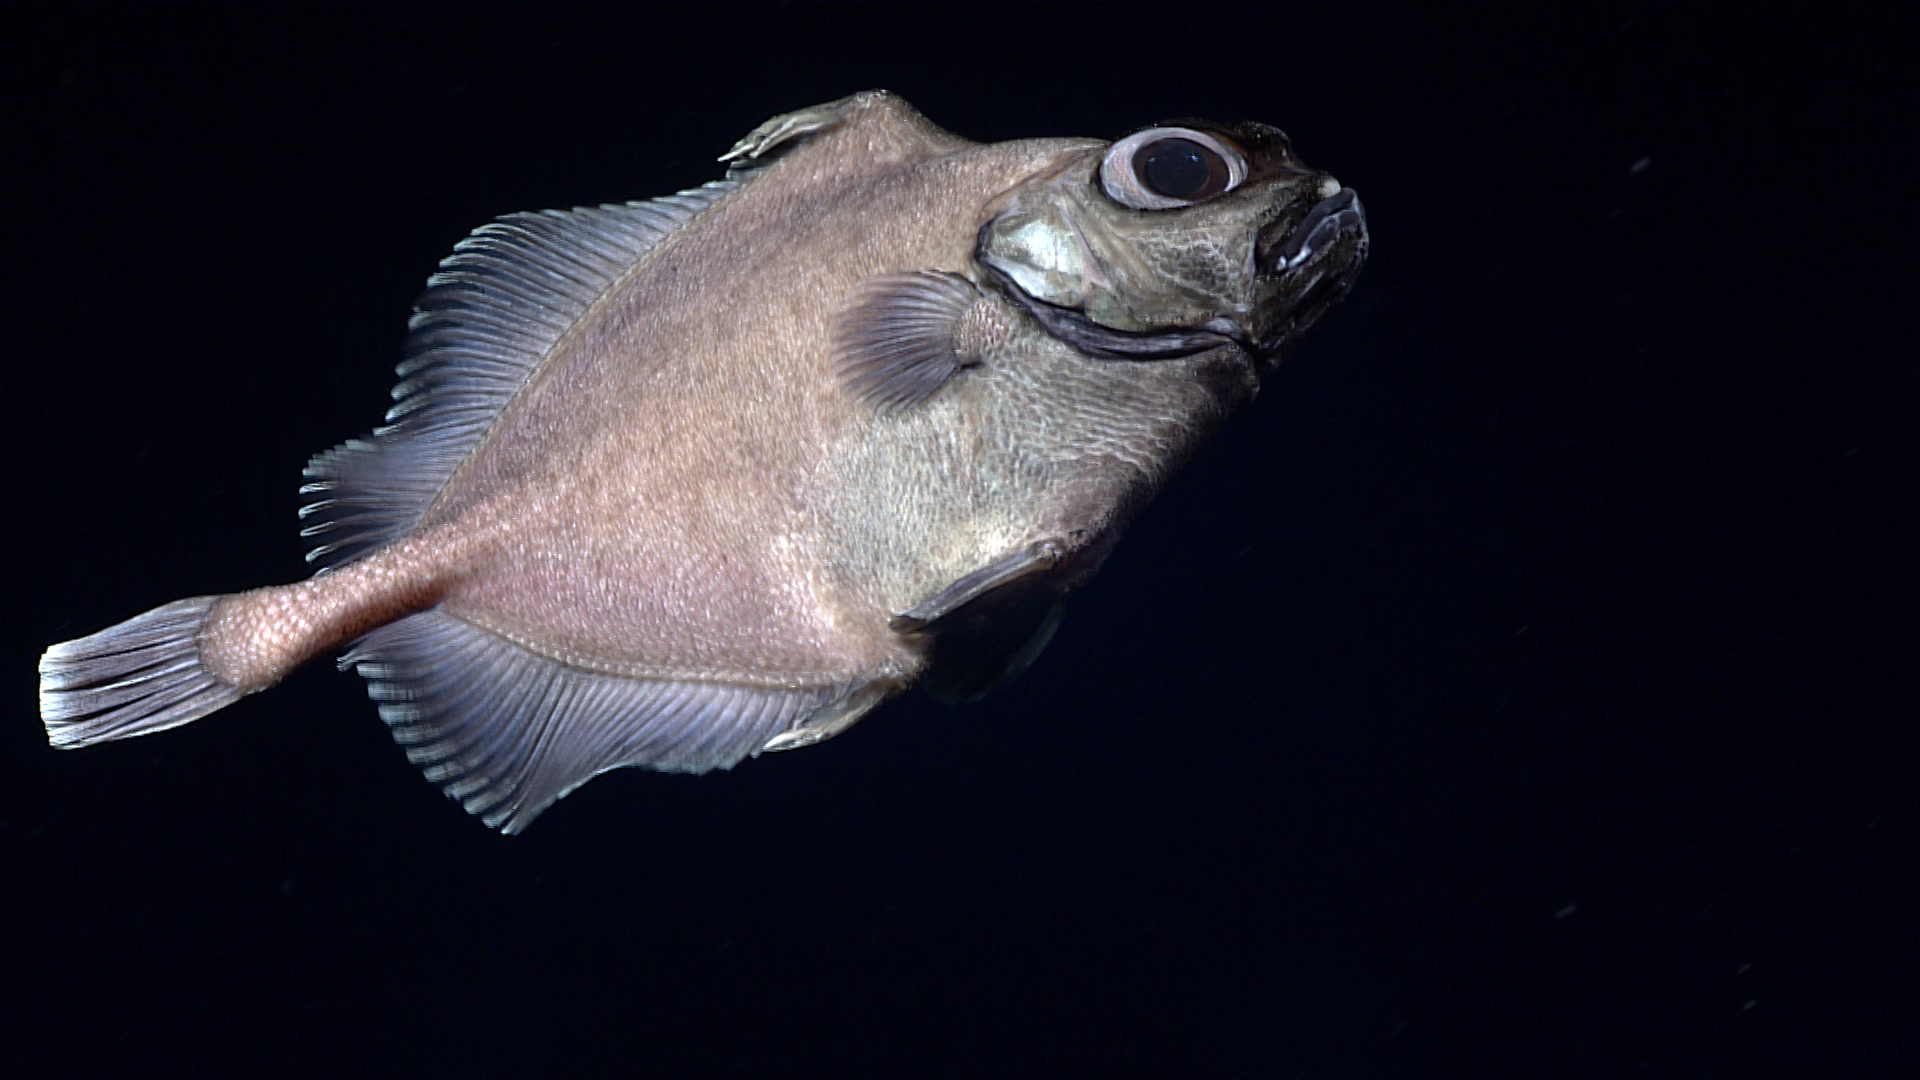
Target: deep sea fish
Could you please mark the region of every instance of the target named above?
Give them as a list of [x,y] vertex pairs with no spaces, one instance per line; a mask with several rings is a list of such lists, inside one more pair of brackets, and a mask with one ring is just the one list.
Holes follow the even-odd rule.
[[78,747],[183,725],[275,683],[307,660],[343,645],[409,759],[486,824],[514,833],[591,776],[626,765],[696,773],[832,737],[917,680],[948,700],[974,699],[1020,673],[1048,642],[1066,596],[1093,575],[1127,521],[1355,280],[1368,248],[1364,212],[1351,189],[1298,161],[1281,131],[1259,124],[1168,123],[1112,142],[1058,137],[979,145],[937,128],[895,95],[871,91],[768,120],[728,151],[726,179],[653,201],[504,216],[457,244],[417,302],[387,426],[314,458],[302,516],[319,572],[301,583],[180,600],[46,652],[40,663],[42,717],[53,746]]

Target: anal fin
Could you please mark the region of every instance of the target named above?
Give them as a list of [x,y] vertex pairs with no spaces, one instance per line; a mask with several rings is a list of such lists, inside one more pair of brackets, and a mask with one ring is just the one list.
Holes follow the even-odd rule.
[[506,833],[518,833],[550,805],[597,774],[627,765],[696,773],[730,766],[756,753],[821,710],[830,710],[855,695],[843,686],[787,689],[725,684],[634,679],[584,670],[545,658],[437,608],[386,625],[365,637],[340,663],[370,680],[369,692],[409,758],[467,810]]

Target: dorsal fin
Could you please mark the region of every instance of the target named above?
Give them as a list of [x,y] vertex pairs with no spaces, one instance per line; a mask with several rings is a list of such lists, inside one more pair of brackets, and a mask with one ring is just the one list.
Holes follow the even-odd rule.
[[636,679],[587,671],[546,659],[439,608],[405,618],[371,632],[339,662],[370,680],[369,692],[409,758],[471,813],[507,833],[517,833],[554,802],[597,774],[627,765],[694,773],[730,767],[823,711],[842,728],[879,699],[856,686],[772,687]]
[[307,466],[302,494],[315,497],[301,509],[302,535],[317,540],[307,559],[330,568],[412,531],[453,474],[479,444],[503,410],[582,314],[656,245],[747,180],[752,170],[735,170],[729,178],[652,201],[508,215],[483,226],[459,243],[429,280],[411,318],[387,426],[314,457]]

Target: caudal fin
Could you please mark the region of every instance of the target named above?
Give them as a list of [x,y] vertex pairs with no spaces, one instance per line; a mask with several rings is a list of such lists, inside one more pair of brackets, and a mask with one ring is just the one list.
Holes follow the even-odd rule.
[[198,639],[209,612],[222,597],[210,596],[174,601],[99,632],[49,647],[40,660],[40,713],[53,747],[74,748],[166,730],[193,721],[236,701],[250,691],[224,684],[202,662]]

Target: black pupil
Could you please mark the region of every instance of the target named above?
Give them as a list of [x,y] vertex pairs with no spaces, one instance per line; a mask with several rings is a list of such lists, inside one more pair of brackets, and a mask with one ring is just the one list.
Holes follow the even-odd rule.
[[1201,194],[1208,188],[1213,172],[1212,159],[1216,156],[1199,144],[1187,139],[1173,138],[1153,143],[1135,167],[1140,180],[1152,191],[1168,198],[1190,199]]

